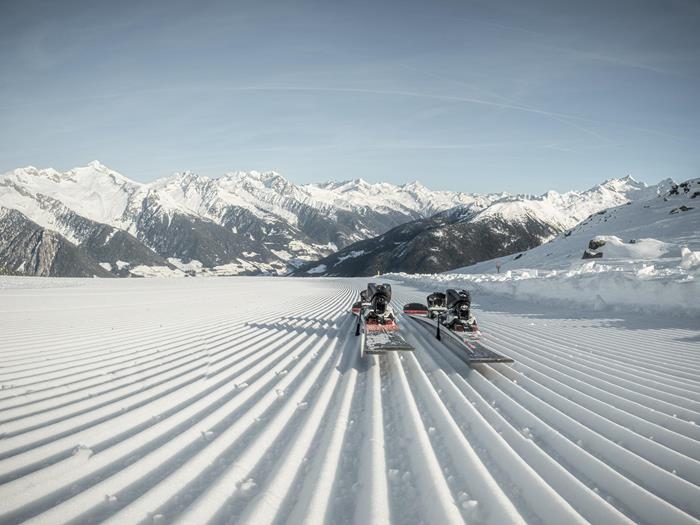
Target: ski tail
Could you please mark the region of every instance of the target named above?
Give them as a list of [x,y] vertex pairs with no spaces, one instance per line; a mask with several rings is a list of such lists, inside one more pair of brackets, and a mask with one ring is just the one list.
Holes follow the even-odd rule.
[[406,303],[403,308],[403,313],[407,315],[411,315],[428,316],[429,310],[427,306],[421,303]]
[[382,354],[388,351],[415,351],[414,347],[411,345],[399,334],[397,329],[388,329],[380,324],[377,328],[366,326],[367,329],[364,333],[365,337],[365,345],[364,354]]
[[400,334],[399,326],[393,320],[386,322],[378,322],[375,320],[366,320],[360,316],[358,325],[360,328],[356,335],[360,335],[360,353],[361,357],[370,354],[383,354],[389,351],[411,351],[416,350]]

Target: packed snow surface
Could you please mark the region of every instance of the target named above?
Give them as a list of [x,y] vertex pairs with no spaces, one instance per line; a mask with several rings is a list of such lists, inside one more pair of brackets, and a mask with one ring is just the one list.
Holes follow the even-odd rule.
[[[130,280],[0,278],[0,282],[0,522],[63,523],[389,523],[538,523],[555,525],[581,523],[697,523],[700,511],[700,333],[693,319],[600,312],[586,315],[474,293],[484,345],[515,360],[512,365],[477,365],[472,369],[416,322],[399,316],[401,331],[416,352],[360,358],[350,308],[365,280],[253,278]],[[394,305],[424,299],[425,291],[395,283]]]

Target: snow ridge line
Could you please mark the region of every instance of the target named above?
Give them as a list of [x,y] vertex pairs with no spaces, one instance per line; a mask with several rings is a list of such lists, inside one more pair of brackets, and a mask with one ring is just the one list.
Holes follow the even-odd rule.
[[[150,419],[151,417],[148,410],[143,414]],[[96,444],[95,445],[91,445],[91,448],[94,448],[99,445]],[[139,426],[135,427],[135,431],[138,431]],[[293,337],[295,335],[293,334],[289,334],[289,337]],[[264,342],[260,345],[264,347],[265,342]],[[233,387],[236,388],[236,386],[234,383]],[[187,406],[186,402],[183,406]],[[97,433],[96,437],[100,435],[98,434]],[[149,407],[145,407],[146,409]],[[182,402],[181,405],[183,405]],[[157,424],[160,425],[160,423]],[[297,337],[298,339],[298,334]]]
[[[438,428],[437,435],[449,437],[451,442],[448,448],[452,460],[460,472],[469,472],[470,491],[480,502],[493,499],[489,519],[504,522],[517,521],[518,515],[515,508],[504,492],[516,484],[529,500],[540,502],[538,506],[527,509],[543,523],[570,523],[583,522],[580,516],[524,462],[513,452],[499,433],[495,431],[463,396],[456,393],[454,382],[459,376],[455,374],[452,380],[438,367],[430,351],[430,343],[420,347],[426,349],[425,354],[406,356],[404,365],[425,395],[429,396],[428,406],[434,406],[439,409],[442,429]],[[500,472],[507,473],[508,479],[494,480],[484,464],[485,460],[499,465]],[[492,455],[475,454],[474,450],[481,450],[486,442],[495,450]],[[426,333],[416,334],[417,339],[425,341]],[[468,437],[461,434],[464,427],[469,428]],[[464,426],[459,425],[458,420],[462,420]],[[512,493],[510,498],[517,499]]]
[[[466,418],[469,411],[474,411],[481,416],[492,430],[501,436],[513,451],[503,459],[504,463],[510,460],[509,456],[519,456],[531,468],[551,487],[587,520],[592,523],[623,523],[628,524],[632,522],[599,495],[584,484],[574,475],[535,443],[530,435],[504,416],[501,410],[476,391],[465,377],[473,374],[461,360],[453,354],[440,353],[430,348],[428,353],[436,367],[430,377],[445,394],[446,399],[455,412],[461,406],[465,407],[466,414],[458,419]],[[468,420],[462,424],[467,425]]]
[[517,339],[509,340],[492,335],[491,342],[498,341],[499,345],[493,345],[494,349],[505,348],[506,352],[517,360],[532,363],[538,363],[536,369],[541,370],[545,369],[554,371],[570,378],[568,384],[572,385],[572,380],[579,381],[589,388],[594,388],[617,400],[612,406],[622,405],[635,411],[640,416],[695,439],[700,439],[700,428],[692,424],[688,424],[690,420],[678,418],[678,413],[685,413],[691,420],[694,416],[693,412],[681,407],[670,406],[649,395],[641,394],[619,386],[612,382],[588,374],[588,370],[581,371],[575,364],[571,365],[564,359],[547,359],[547,363],[543,363],[542,354],[527,350],[525,346],[518,343]]
[[[90,520],[99,519],[103,519],[110,513],[109,509],[115,505],[105,507],[103,496],[95,497],[95,492],[105,491],[110,494],[120,494],[120,502],[118,507],[122,505],[121,501],[124,497],[121,493],[128,491],[129,484],[132,484],[142,477],[144,472],[148,472],[148,466],[141,465],[146,461],[145,465],[151,464],[156,465],[159,457],[166,458],[177,457],[176,453],[170,452],[166,454],[170,447],[171,441],[164,444],[149,454],[126,469],[119,472],[116,476],[112,476],[96,486],[91,487],[72,500],[81,499],[86,502],[81,505],[83,513],[88,512],[84,517],[91,516]],[[207,416],[206,420],[199,421],[198,427],[209,428],[215,428],[216,413],[221,413],[223,416],[225,412],[233,415],[230,408],[226,408],[226,406],[233,406],[232,402],[238,407],[248,399],[254,401],[257,390],[258,391],[271,380],[282,378],[282,382],[287,378],[292,377],[292,372],[288,375],[278,375],[274,370],[267,368],[266,376],[268,379],[262,383],[258,381],[247,386],[246,380],[242,377],[237,381],[243,381],[243,390],[215,412]],[[295,362],[295,355],[303,351],[307,353],[305,359],[308,359],[308,347],[314,340],[308,340],[285,358],[285,360],[279,362],[277,366],[284,366],[285,361],[290,364]],[[282,348],[290,348],[290,342],[294,340],[303,341],[302,334],[291,332],[281,341],[287,340]],[[186,434],[180,436],[191,436],[189,442],[196,441],[202,442],[202,434],[194,429],[190,429]],[[274,352],[267,361],[272,362],[279,361]],[[123,485],[124,488],[119,489],[119,479],[123,479],[127,485]],[[294,364],[297,374],[301,362]],[[57,515],[62,515],[54,512],[49,511],[48,516]],[[68,508],[75,508],[75,504],[71,503]],[[144,489],[139,489],[138,495],[142,494]],[[138,477],[132,481],[133,477],[132,473]],[[94,503],[91,505],[88,503],[91,499]],[[183,451],[182,444],[178,448]],[[252,370],[247,376],[251,377]],[[236,383],[232,386],[236,389]],[[205,421],[213,421],[209,424]],[[141,436],[133,436],[137,439]],[[54,518],[48,517],[49,521]],[[260,369],[261,364],[256,367]],[[208,432],[206,429],[201,432]],[[59,505],[58,509],[64,506]],[[182,441],[178,435],[178,440]],[[248,414],[251,412],[247,412],[243,414]],[[204,445],[207,441],[205,438]],[[238,417],[235,421],[239,421]]]
[[[649,378],[654,376],[641,367],[624,365],[624,367],[614,361],[592,355],[585,354],[586,360],[582,359],[581,354],[564,353],[567,349],[565,342],[553,343],[547,338],[539,338],[531,337],[527,334],[521,334],[522,341],[545,348],[551,349],[552,352],[566,357],[567,362],[582,369],[590,364],[599,365],[598,369],[606,371],[600,374],[612,378],[621,384],[634,383],[640,391],[644,389],[651,390],[671,401],[680,399],[689,399],[692,405],[700,408],[700,397],[685,387],[670,385],[668,381],[663,381],[657,376],[653,379]],[[513,329],[498,324],[500,333],[508,332]],[[627,372],[628,369],[634,371],[634,373]]]

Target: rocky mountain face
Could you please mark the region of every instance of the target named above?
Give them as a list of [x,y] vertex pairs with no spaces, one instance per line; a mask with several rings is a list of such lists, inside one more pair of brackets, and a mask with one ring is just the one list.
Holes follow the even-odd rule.
[[81,249],[82,254],[91,258],[94,264],[101,263],[103,268],[119,276],[130,275],[129,269],[141,266],[174,268],[167,261],[126,231],[107,224],[101,223],[80,215],[55,198],[39,193],[33,193],[26,188],[10,180],[0,180],[0,205],[8,203],[29,220],[28,215],[48,232],[54,232],[60,235],[63,240]]
[[367,276],[389,272],[434,273],[527,249],[537,246],[561,230],[557,224],[533,215],[514,220],[497,215],[485,218],[480,213],[458,208],[447,212],[443,212],[426,219],[420,219],[395,228],[384,234],[375,238],[359,242],[298,270],[294,275],[305,276],[311,275],[336,276]]
[[[25,167],[0,175],[0,206],[20,212],[30,221],[45,230],[55,232],[111,275],[175,275],[192,274],[227,275],[256,274],[351,275],[396,268],[393,257],[400,257],[403,267],[432,272],[506,251],[530,247],[573,225],[596,210],[619,204],[650,189],[630,178],[609,181],[586,192],[550,193],[540,196],[497,194],[481,195],[431,190],[416,182],[400,186],[384,183],[371,184],[363,180],[296,185],[274,172],[232,172],[215,179],[184,172],[146,184],[136,182],[96,161],[66,172]],[[17,271],[22,261],[15,259],[8,271]]]
[[0,208],[0,266],[5,274],[14,274],[36,276],[99,277],[108,277],[113,275],[102,267],[83,250],[55,231],[46,229],[33,222],[19,211]]

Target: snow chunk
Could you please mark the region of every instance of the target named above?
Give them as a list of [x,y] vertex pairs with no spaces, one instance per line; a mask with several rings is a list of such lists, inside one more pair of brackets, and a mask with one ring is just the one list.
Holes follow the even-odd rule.
[[683,246],[681,250],[681,260],[680,267],[687,270],[691,270],[700,267],[700,251],[692,251],[685,246]]

